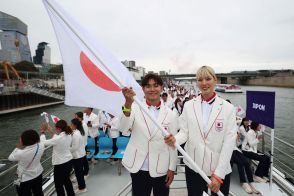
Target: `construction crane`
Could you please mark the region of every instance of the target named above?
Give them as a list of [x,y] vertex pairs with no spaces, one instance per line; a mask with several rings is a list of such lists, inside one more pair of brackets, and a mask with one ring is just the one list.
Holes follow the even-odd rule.
[[7,61],[2,61],[4,62],[0,62],[0,64],[3,68],[4,71],[6,75],[6,77],[9,81],[10,79],[10,77],[9,72],[12,71],[17,78],[17,79],[21,79],[21,78],[16,70],[11,63]]

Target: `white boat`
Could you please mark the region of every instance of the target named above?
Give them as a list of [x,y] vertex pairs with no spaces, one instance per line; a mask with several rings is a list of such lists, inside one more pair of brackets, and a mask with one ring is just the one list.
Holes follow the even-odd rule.
[[215,90],[215,91],[227,93],[241,93],[243,92],[240,86],[232,84],[217,84]]

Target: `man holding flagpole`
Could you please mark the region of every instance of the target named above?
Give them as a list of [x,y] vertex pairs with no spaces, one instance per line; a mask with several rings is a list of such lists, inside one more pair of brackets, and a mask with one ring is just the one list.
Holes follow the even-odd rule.
[[[165,196],[169,195],[169,186],[173,180],[176,167],[177,153],[175,149],[169,146],[164,143],[164,137],[162,133],[154,124],[151,120],[140,108],[137,104],[133,104],[133,97],[135,94],[132,88],[123,88],[122,92],[125,98],[125,103],[122,109],[124,114],[122,115],[120,123],[120,130],[123,132],[127,132],[131,129],[131,135],[130,140],[125,152],[122,162],[126,169],[131,173],[133,193],[134,196],[150,196],[152,188],[154,196]],[[142,79],[142,86],[146,100],[143,104],[150,112],[153,117],[169,132],[175,134],[177,130],[176,117],[172,111],[160,101],[160,94],[163,88],[163,81],[158,75],[148,74]]]

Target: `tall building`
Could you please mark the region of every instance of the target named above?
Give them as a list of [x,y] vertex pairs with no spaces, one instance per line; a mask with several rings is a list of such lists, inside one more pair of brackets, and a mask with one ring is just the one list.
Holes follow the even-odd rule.
[[27,25],[17,18],[15,17],[0,11],[0,61],[8,61],[14,64],[15,63],[25,60],[26,61],[32,62],[30,49],[27,34]]
[[136,63],[135,61],[130,61],[126,60],[124,61],[120,62],[126,66],[126,67],[131,73],[136,80],[141,80],[142,77],[146,75],[145,74],[146,71],[144,67],[138,66],[137,68]]
[[36,64],[49,65],[51,62],[51,49],[48,45],[48,43],[44,42],[40,42],[42,43],[39,43],[37,48],[36,50],[36,54],[33,58],[34,63]]

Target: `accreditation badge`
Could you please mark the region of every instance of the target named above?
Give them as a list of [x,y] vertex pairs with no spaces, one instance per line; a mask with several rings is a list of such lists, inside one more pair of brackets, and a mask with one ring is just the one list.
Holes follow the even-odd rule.
[[[169,133],[170,133],[169,127],[170,123],[162,123],[162,127]],[[163,137],[165,137],[165,136],[162,132]]]
[[215,122],[215,129],[218,133],[219,132],[223,131],[223,119],[217,119]]

